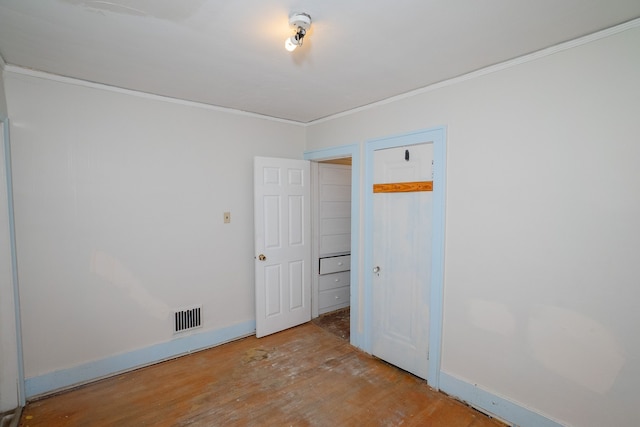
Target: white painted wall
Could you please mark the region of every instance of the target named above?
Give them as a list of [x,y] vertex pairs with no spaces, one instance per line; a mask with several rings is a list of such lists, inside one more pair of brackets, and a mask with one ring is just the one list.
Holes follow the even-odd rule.
[[[14,70],[7,70],[5,80],[10,116],[12,121],[13,171],[26,379],[173,340],[170,313],[175,309],[203,304],[203,331],[211,331],[255,320],[254,307],[253,230],[253,156],[302,158],[305,128],[294,124],[74,84],[70,82],[36,77]],[[231,211],[231,224],[222,224],[224,211]]]
[[[4,143],[4,132],[3,123],[0,122],[0,413],[12,410],[18,406],[18,355],[16,335],[11,251],[9,225],[9,207],[7,195],[7,188]],[[0,118],[7,117],[7,112],[3,72],[4,64],[0,56]]]
[[562,423],[575,426],[640,425],[637,386],[640,381],[640,311],[636,309],[640,295],[640,82],[640,28],[633,29],[521,64],[318,123],[307,128],[307,150],[316,150],[446,124],[447,130],[446,234],[442,371]]
[[[169,314],[172,309],[203,303],[205,331],[253,320],[252,161],[253,155],[301,158],[305,132],[308,151],[441,125],[448,126],[445,301],[442,371],[570,426],[640,425],[636,386],[640,379],[640,339],[636,338],[640,315],[634,308],[640,294],[640,213],[639,122],[640,100],[640,29],[634,29],[519,65],[302,128],[295,125],[38,78],[6,70],[5,85],[12,124],[13,164],[26,374],[28,378],[171,340]],[[222,224],[223,211],[232,211],[232,224]],[[1,348],[0,358],[14,353]],[[3,272],[2,305],[6,302]],[[2,306],[3,338],[6,314]],[[9,259],[0,251],[0,264]]]

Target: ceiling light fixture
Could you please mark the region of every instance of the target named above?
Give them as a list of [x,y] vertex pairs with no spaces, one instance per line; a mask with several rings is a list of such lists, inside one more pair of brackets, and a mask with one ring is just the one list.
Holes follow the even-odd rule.
[[311,18],[309,14],[303,13],[295,13],[290,16],[289,21],[290,26],[295,29],[295,34],[285,40],[285,46],[286,50],[291,52],[295,50],[298,46],[302,46],[304,38],[308,29],[310,28],[311,24]]

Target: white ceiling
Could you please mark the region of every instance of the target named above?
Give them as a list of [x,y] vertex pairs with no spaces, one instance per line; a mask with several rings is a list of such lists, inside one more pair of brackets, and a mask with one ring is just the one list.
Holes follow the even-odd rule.
[[[124,88],[256,113],[305,123],[404,93],[640,17],[640,0],[394,0],[243,0],[0,0],[0,53],[7,64]],[[284,41],[291,33],[287,19],[291,12],[307,12],[314,22],[302,47],[291,54],[284,49]]]

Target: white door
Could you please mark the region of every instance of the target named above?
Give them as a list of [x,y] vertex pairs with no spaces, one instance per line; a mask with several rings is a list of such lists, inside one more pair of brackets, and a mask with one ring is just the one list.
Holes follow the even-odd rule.
[[432,191],[423,191],[432,180],[433,143],[374,151],[374,184],[390,184],[373,194],[373,239],[372,322],[372,351],[374,355],[418,376],[426,379],[428,374],[429,308],[432,248],[431,240],[433,195]]
[[254,161],[255,282],[256,292],[256,337],[262,337],[311,320],[311,296],[310,187],[309,161],[287,159],[256,157]]

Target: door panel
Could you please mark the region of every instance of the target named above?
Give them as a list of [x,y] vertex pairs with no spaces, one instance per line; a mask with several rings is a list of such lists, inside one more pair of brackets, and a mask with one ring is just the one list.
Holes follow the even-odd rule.
[[[377,193],[373,195],[373,263],[377,271],[373,273],[373,301],[372,312],[373,330],[372,350],[373,354],[422,378],[427,378],[428,369],[429,313],[430,279],[431,275],[431,237],[433,197],[431,192],[420,191],[403,193]],[[376,151],[374,155],[375,165],[374,184],[431,180],[432,143],[410,147],[410,161],[405,160],[405,148],[395,148]]]
[[[304,275],[305,271],[303,261],[294,261],[289,264],[290,271],[289,272],[290,283],[289,288],[290,302],[289,306],[290,310],[295,310],[305,308],[304,299],[305,295],[304,288]],[[310,292],[306,293],[310,295]]]
[[310,263],[311,258],[310,231],[310,210],[309,161],[256,157],[254,161],[254,210],[255,240],[256,336],[261,337],[309,321],[311,317]]

